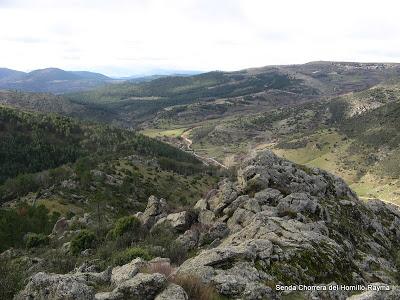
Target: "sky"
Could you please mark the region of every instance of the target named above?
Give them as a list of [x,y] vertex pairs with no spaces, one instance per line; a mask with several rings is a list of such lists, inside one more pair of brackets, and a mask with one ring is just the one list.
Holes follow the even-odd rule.
[[230,71],[251,67],[281,64],[294,64],[320,60],[375,62],[400,62],[400,24],[399,20],[400,2],[392,0],[334,0],[158,0],[15,0],[0,0],[0,66],[25,71],[49,67],[57,67],[69,70],[87,70],[99,72],[112,76],[129,76],[135,74],[159,73],[163,70],[194,70],[199,71],[222,70]]

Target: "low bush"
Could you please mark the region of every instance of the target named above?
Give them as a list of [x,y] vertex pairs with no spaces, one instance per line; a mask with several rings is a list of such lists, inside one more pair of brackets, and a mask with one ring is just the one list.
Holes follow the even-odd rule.
[[175,240],[177,236],[177,235],[171,225],[167,224],[160,224],[162,225],[158,225],[154,226],[146,237],[146,243],[151,245],[160,246],[164,248],[171,244],[171,242]]
[[17,292],[23,288],[25,276],[23,268],[19,265],[12,262],[4,259],[0,259],[0,299],[13,299],[13,297]]
[[153,227],[153,228],[146,238],[146,244],[149,245],[156,246],[150,249],[154,256],[166,257],[170,258],[171,262],[175,264],[179,264],[183,262],[187,257],[187,253],[186,249],[182,245],[182,244],[176,241],[177,235],[174,230],[170,225],[164,224]]
[[115,245],[117,250],[121,250],[134,246],[134,242],[135,242],[137,237],[133,236],[131,233],[127,232],[128,233],[125,233],[115,239]]
[[78,262],[78,257],[74,256],[70,254],[67,254],[60,249],[53,249],[46,251],[43,257],[44,259],[44,268],[47,272],[52,273],[61,274],[65,274],[74,270]]
[[49,243],[49,238],[48,236],[44,234],[28,233],[26,236],[26,247],[29,248],[33,248],[41,246],[48,245]]
[[0,252],[1,252],[11,247],[17,248],[26,246],[26,241],[24,241],[24,237],[28,232],[47,235],[50,234],[56,220],[58,216],[54,214],[50,214],[48,209],[42,205],[32,206],[22,203],[15,208],[10,209],[0,208]]
[[87,249],[92,248],[95,246],[96,237],[94,233],[88,230],[81,230],[78,235],[74,237],[71,241],[70,248],[71,253],[75,255],[79,254],[82,251]]
[[177,241],[172,241],[165,249],[164,256],[170,258],[171,262],[175,264],[179,265],[185,261],[188,257],[188,253],[186,249],[181,243]]
[[125,250],[114,255],[113,260],[113,264],[116,265],[123,265],[128,263],[134,259],[138,257],[139,257],[145,260],[149,260],[153,258],[153,257],[146,249],[138,247],[133,247]]
[[117,220],[112,230],[112,234],[114,238],[120,237],[121,236],[125,233],[130,232],[133,234],[139,235],[141,230],[141,223],[139,219],[133,216],[126,216],[128,217],[123,217]]

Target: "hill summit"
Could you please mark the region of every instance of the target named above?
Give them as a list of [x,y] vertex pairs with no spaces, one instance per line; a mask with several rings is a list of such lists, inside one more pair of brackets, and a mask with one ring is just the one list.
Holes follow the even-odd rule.
[[28,73],[13,70],[5,68],[0,68],[0,88],[5,89],[13,89],[32,92],[46,92],[59,93],[83,91],[97,87],[106,83],[112,82],[112,79],[102,74],[85,71],[67,71],[57,68],[48,68],[35,70]]

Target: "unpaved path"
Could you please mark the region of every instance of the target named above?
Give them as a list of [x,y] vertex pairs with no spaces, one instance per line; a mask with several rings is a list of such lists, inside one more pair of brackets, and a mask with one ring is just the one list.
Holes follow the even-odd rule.
[[226,166],[215,159],[216,158],[210,157],[205,157],[198,154],[194,151],[192,147],[193,141],[190,139],[189,138],[190,131],[194,129],[194,127],[183,132],[180,136],[186,145],[188,151],[192,152],[194,156],[195,156],[202,161],[207,165],[213,165],[221,167],[225,169],[228,169],[227,166]]

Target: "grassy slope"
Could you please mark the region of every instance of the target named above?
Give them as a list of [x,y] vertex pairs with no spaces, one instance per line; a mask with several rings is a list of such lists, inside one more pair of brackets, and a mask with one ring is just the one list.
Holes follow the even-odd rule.
[[[328,170],[335,174],[344,178],[361,197],[368,198],[378,198],[400,204],[400,190],[398,186],[400,171],[398,166],[399,150],[399,115],[400,104],[399,100],[400,94],[397,86],[390,86],[384,87],[380,86],[367,91],[349,95],[335,100],[346,104],[339,121],[333,124],[339,130],[331,132],[324,130],[315,132],[309,136],[299,138],[307,143],[301,147],[290,149],[277,145],[272,147],[277,153],[296,162]],[[354,112],[359,112],[355,116]]]
[[[400,92],[397,84],[384,85],[382,84],[367,90],[348,94],[326,101],[281,108],[256,114],[232,116],[186,125],[194,127],[190,134],[195,151],[205,156],[210,156],[232,164],[232,156],[239,156],[255,149],[270,148],[280,155],[299,163],[325,169],[345,179],[361,197],[368,198],[376,197],[385,200],[400,203],[400,189],[397,185],[400,170],[397,163],[400,156],[399,137],[400,128],[398,124]],[[167,125],[160,129],[152,129],[152,133],[156,135],[170,134]]]

